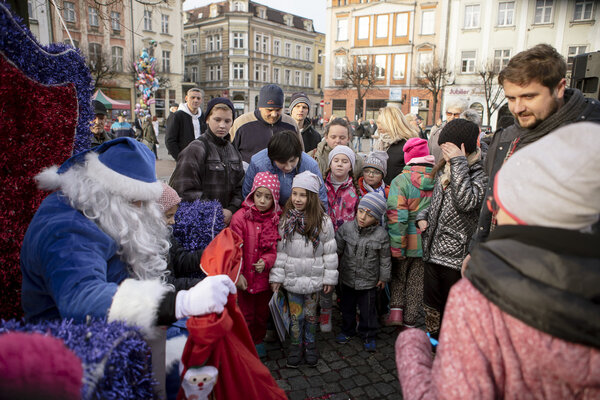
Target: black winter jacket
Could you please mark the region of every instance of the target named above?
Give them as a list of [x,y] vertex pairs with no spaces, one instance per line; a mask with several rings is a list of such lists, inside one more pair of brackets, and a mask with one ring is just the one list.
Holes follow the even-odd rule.
[[403,169],[405,165],[404,156],[403,146],[406,144],[406,140],[403,139],[391,145],[387,150],[388,157],[387,164],[387,173],[384,179],[385,184],[389,186],[394,178],[400,174],[401,174]]
[[320,134],[316,130],[313,126],[309,118],[306,118],[304,122],[304,126],[301,131],[301,134],[304,146],[304,151],[308,153],[310,151],[316,148],[319,143],[321,142],[322,138]]
[[[165,142],[168,152],[177,161],[180,152],[188,146],[195,138],[192,116],[183,110],[180,110],[169,116],[167,123]],[[202,117],[199,118],[200,128],[200,132],[206,132],[206,124],[202,113]]]

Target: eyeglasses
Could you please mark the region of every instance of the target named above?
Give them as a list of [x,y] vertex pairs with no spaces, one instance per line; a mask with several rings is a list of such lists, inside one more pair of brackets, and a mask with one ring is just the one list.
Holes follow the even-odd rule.
[[446,112],[446,116],[448,117],[452,117],[452,116],[456,118],[460,117],[461,113],[456,113]]
[[375,176],[383,175],[384,174],[380,171],[373,169],[366,170],[366,169],[362,171],[364,175]]

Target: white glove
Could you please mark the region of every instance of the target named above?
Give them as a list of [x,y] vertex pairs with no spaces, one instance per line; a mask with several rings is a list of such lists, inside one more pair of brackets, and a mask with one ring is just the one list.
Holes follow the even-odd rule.
[[207,277],[190,289],[179,291],[176,297],[175,313],[177,319],[193,316],[200,316],[212,313],[221,313],[224,309],[224,307],[227,302],[227,298],[230,293],[236,294],[236,287],[232,280],[226,275],[216,275]]

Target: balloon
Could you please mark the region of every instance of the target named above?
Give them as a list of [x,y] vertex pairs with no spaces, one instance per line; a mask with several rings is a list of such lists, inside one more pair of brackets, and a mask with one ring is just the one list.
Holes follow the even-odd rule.
[[150,99],[148,102],[149,106],[151,104],[153,104],[157,101],[154,99]]

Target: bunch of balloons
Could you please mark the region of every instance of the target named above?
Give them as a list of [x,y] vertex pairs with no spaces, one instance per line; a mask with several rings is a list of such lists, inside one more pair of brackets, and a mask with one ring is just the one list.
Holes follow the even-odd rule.
[[[138,59],[134,64],[136,72],[136,80],[135,85],[139,92],[138,94],[139,100],[135,108],[135,113],[141,117],[149,114],[149,106],[155,102],[154,93],[159,87],[159,81],[157,77],[155,77],[156,73],[155,67],[156,61],[152,54],[154,52],[149,52],[147,48],[143,48]],[[149,44],[154,47],[156,46],[156,42],[152,39]]]

